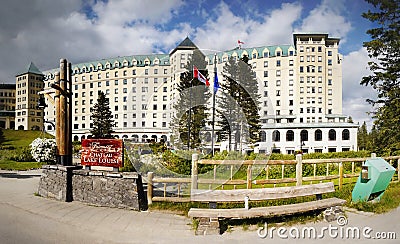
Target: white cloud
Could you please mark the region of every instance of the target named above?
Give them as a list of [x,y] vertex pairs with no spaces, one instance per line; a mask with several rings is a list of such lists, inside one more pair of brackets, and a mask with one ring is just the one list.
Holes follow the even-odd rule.
[[361,48],[360,50],[351,52],[343,58],[342,71],[343,69],[343,113],[347,115],[352,116],[355,122],[359,122],[361,124],[365,121],[369,127],[372,125],[372,120],[371,116],[366,113],[372,111],[372,106],[365,101],[368,99],[376,99],[376,92],[370,87],[360,85],[361,80],[363,76],[370,74],[368,67],[368,63],[369,59],[368,54],[365,48]]
[[300,16],[302,7],[298,4],[283,3],[279,9],[274,10],[259,22],[248,17],[243,17],[235,15],[226,3],[221,2],[213,13],[215,17],[208,20],[205,25],[196,29],[195,43],[197,43],[199,48],[218,50],[225,50],[236,47],[238,39],[245,42],[244,46],[257,46],[269,44],[273,45],[283,43],[287,44],[291,43],[291,35],[293,31],[293,24]]
[[333,36],[342,38],[342,43],[346,41],[346,36],[352,27],[351,23],[348,21],[346,19],[342,14],[345,8],[345,1],[343,0],[332,1],[328,0],[323,0],[320,5],[313,9],[307,17],[303,19],[301,27],[296,29],[297,32],[326,32]]
[[169,50],[178,42],[191,31],[190,26],[186,24],[177,25],[173,30],[163,30],[161,26],[170,20],[180,7],[184,4],[182,0],[163,1],[159,0],[151,1],[132,1],[124,0],[103,2],[98,0],[92,7],[96,19],[89,19],[82,10],[83,6],[90,7],[90,2],[82,0],[32,0],[22,4],[18,1],[9,1],[3,4],[0,10],[0,61],[0,82],[12,83],[16,74],[21,71],[32,61],[42,70],[56,68],[60,58],[66,58],[73,63],[84,62],[104,58],[135,54],[150,53],[154,51]]
[[182,0],[170,0],[166,1],[162,0],[145,1],[119,0],[105,2],[99,1],[93,6],[93,10],[98,17],[98,24],[104,25],[121,26],[137,22],[155,24],[164,23],[168,21],[172,18],[172,10],[177,8],[184,3]]

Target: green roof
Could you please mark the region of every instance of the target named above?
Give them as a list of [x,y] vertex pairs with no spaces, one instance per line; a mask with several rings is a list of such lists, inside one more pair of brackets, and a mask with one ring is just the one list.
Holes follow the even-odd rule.
[[15,76],[17,76],[28,73],[42,75],[44,74],[35,66],[33,62],[29,62],[31,63],[28,65],[24,71],[20,72]]
[[[217,55],[219,62],[222,60],[222,56],[227,55],[230,57],[234,55],[232,54],[236,54],[238,57],[242,57],[243,54],[247,52],[249,60],[253,59],[253,58],[252,54],[255,50],[257,54],[256,58],[264,58],[263,53],[266,52],[268,53],[268,57],[275,57],[276,55],[276,51],[278,48],[282,50],[281,55],[282,56],[289,56],[289,48],[293,47],[294,53],[295,51],[294,46],[290,45],[277,45],[273,46],[263,46],[259,47],[243,48],[237,48],[230,50],[224,51],[217,53]],[[207,55],[208,59],[213,62],[214,58],[214,54],[211,54]],[[292,54],[295,55],[295,53]]]

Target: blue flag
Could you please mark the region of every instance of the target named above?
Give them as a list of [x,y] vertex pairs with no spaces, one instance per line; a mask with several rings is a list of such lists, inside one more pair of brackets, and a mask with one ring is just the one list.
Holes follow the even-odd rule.
[[214,81],[214,93],[217,93],[218,88],[220,88],[218,80],[217,72],[215,72]]

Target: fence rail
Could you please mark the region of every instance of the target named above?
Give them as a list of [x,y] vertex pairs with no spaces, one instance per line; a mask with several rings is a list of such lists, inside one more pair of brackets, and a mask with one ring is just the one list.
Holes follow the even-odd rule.
[[[220,186],[223,190],[225,185],[235,189],[239,186],[251,189],[255,185],[262,185],[262,187],[273,184],[273,188],[278,184],[292,184],[301,185],[306,182],[310,182],[311,185],[314,182],[330,181],[338,179],[337,184],[340,190],[344,184],[344,179],[355,178],[359,176],[360,172],[356,165],[365,161],[370,158],[344,158],[320,159],[302,159],[302,155],[297,155],[295,160],[198,160],[198,154],[192,154],[192,166],[190,178],[178,178],[154,177],[153,172],[149,172],[146,178],[148,185],[147,196],[149,205],[154,201],[181,202],[190,202],[190,193],[189,189],[198,189],[198,185],[208,185],[209,190],[214,186]],[[198,178],[198,165],[214,165],[212,178]],[[397,161],[396,173],[397,177],[393,176],[392,181],[400,181],[399,173],[400,171],[400,156],[391,156],[387,157],[381,157],[393,165]],[[265,174],[265,179],[252,179],[252,166],[264,166]],[[217,179],[217,166],[230,166],[230,174],[228,179]],[[246,166],[246,179],[234,179],[234,167]],[[281,166],[281,177],[270,179],[269,172],[271,167]],[[289,166],[296,166],[296,177],[285,177],[285,169]],[[312,165],[313,169],[312,176],[303,176],[303,165]],[[154,184],[163,184],[161,196],[155,196],[154,191]],[[317,175],[317,167],[322,164],[326,164],[325,175]],[[351,173],[345,173],[344,164],[351,164]],[[174,186],[173,194],[168,194],[168,184]],[[330,170],[331,166],[338,169],[333,174]],[[373,153],[371,158],[377,157]]]

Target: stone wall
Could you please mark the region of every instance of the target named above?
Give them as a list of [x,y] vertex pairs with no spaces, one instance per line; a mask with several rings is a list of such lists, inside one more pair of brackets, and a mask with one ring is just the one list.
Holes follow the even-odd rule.
[[75,166],[43,166],[43,174],[40,180],[38,192],[39,196],[54,198],[61,201],[78,201],[87,203],[92,205],[101,206],[132,209],[135,210],[143,210],[147,209],[147,200],[144,193],[141,176],[137,173],[127,172],[120,173],[112,172],[93,171],[85,170]]

